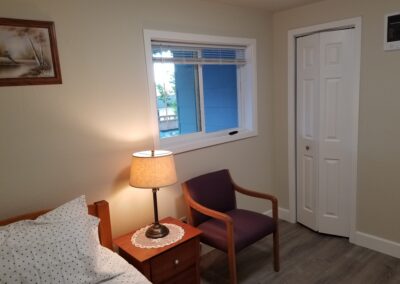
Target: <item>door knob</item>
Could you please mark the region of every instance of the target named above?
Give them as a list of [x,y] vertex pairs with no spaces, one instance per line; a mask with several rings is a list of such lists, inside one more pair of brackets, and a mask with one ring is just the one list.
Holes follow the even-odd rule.
[[307,151],[311,148],[307,145],[306,148]]

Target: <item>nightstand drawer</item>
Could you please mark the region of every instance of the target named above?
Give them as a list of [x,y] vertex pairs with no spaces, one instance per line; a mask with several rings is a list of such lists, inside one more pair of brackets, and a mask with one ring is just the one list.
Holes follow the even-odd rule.
[[196,258],[198,249],[197,247],[199,244],[196,239],[192,239],[182,244],[177,247],[151,259],[151,278],[154,283],[158,283],[164,281],[173,276],[187,269],[195,264],[197,260]]
[[196,268],[193,264],[193,266],[186,270],[180,273],[174,277],[170,279],[169,279],[165,282],[162,283],[165,284],[192,284],[197,283],[197,275]]

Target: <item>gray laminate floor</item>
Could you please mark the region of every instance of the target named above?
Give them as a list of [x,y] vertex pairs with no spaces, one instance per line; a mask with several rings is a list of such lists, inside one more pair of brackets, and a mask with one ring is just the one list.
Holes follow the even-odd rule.
[[[280,272],[274,272],[272,265],[272,236],[267,237],[240,252],[237,256],[238,277],[239,283],[264,283],[297,284],[327,283],[334,284],[350,283],[355,284],[361,283],[366,284],[374,283],[378,284],[400,284],[400,259],[392,257],[348,243],[348,239],[316,233],[298,224],[292,224],[280,221],[280,230],[281,268]],[[228,283],[229,275],[226,255],[218,251],[214,250],[203,256],[201,263],[201,283],[205,284],[212,283]]]

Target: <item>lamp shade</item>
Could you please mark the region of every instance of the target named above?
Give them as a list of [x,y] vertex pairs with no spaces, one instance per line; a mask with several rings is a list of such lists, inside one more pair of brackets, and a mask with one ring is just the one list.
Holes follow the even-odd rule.
[[172,152],[163,150],[150,150],[148,151],[144,151],[133,153],[132,158],[130,177],[130,185],[139,188],[157,188],[171,185],[177,182],[177,178],[176,173],[174,160]]

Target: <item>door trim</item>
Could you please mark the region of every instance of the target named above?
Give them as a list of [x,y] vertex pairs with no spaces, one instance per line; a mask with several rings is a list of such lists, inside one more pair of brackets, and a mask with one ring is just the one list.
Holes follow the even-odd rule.
[[[354,61],[355,67],[354,82],[355,86],[354,91],[354,98],[356,102],[354,105],[354,117],[359,117],[359,101],[360,79],[361,45],[361,17],[354,18],[331,22],[292,30],[288,30],[288,171],[289,193],[289,221],[295,223],[296,221],[296,108],[295,101],[296,79],[296,38],[298,37],[317,32],[340,29],[350,28],[354,28],[354,34],[355,56]],[[352,186],[350,190],[350,206],[349,210],[350,226],[350,242],[354,242],[356,234],[356,216],[357,204],[356,200],[357,184],[357,167],[358,145],[358,119],[356,119],[353,126],[355,130],[353,141],[353,149],[355,150],[353,154],[352,182]]]

